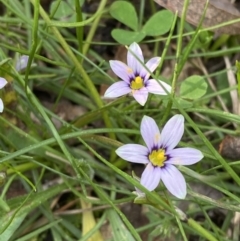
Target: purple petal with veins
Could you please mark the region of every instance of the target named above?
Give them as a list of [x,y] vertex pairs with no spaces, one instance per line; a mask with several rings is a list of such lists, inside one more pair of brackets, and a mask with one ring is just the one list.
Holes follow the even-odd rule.
[[129,49],[127,55],[127,62],[129,67],[133,69],[134,73],[140,74],[141,70],[145,67],[143,67],[144,63],[144,58],[142,54],[142,51],[138,44],[134,42],[129,47]]
[[130,79],[132,79],[134,77],[133,72],[133,70],[124,63],[120,61],[115,60],[111,60],[110,62],[109,60],[110,66],[111,68],[114,73],[120,78],[124,81],[129,84],[130,83]]
[[191,165],[196,163],[200,161],[203,157],[203,156],[202,152],[196,149],[187,147],[185,148],[177,148],[166,152],[168,153],[165,153],[171,157],[165,162],[169,164],[180,165]]
[[136,90],[132,90],[132,94],[135,99],[140,105],[144,106],[147,100],[148,96],[148,92],[146,88],[144,87],[140,88],[142,89]]
[[151,152],[154,147],[159,147],[160,139],[160,132],[158,127],[155,121],[151,117],[145,116],[144,116],[142,120],[140,128],[141,134],[150,152]]
[[181,115],[175,115],[166,123],[161,133],[161,141],[160,145],[168,151],[168,150],[172,150],[179,142],[181,140],[184,130],[184,117]]
[[186,183],[184,178],[180,171],[174,166],[170,164],[165,164],[164,168],[161,169],[161,178],[164,184],[170,193],[180,199],[184,199],[186,196],[187,189],[186,188]]
[[122,81],[119,81],[115,83],[110,86],[106,91],[104,95],[104,97],[111,98],[119,97],[129,93],[131,92],[131,90],[129,86],[126,82]]
[[140,163],[145,164],[149,162],[148,157],[148,149],[145,147],[141,145],[135,144],[127,144],[120,147],[116,150],[117,155],[121,157],[123,159],[130,162],[136,163]]
[[153,57],[155,58],[151,58],[143,67],[141,71],[140,76],[145,76],[144,78],[145,82],[155,70],[159,64],[161,59],[160,57]]
[[140,183],[146,188],[150,191],[153,191],[158,185],[161,179],[161,169],[159,167],[155,167],[150,163],[149,163],[142,174]]
[[154,79],[149,79],[146,83],[146,87],[149,93],[157,94],[162,95],[166,95],[170,93],[171,91],[171,86],[161,81],[158,81]]

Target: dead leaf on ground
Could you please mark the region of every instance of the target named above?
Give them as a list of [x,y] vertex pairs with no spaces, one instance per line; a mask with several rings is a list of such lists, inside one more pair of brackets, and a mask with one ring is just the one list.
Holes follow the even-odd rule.
[[[203,22],[203,27],[207,28],[226,22],[237,19],[240,19],[240,3],[235,0],[233,4],[231,0],[209,0],[208,8],[206,12],[205,18]],[[186,21],[196,26],[199,24],[202,15],[204,11],[205,3],[206,5],[207,0],[192,0],[189,4],[186,19]],[[179,16],[181,16],[184,4],[184,0],[153,0],[160,5],[169,10],[175,13],[177,10]],[[240,22],[219,28],[212,30],[215,32],[221,34],[232,34],[232,35],[240,33]]]
[[240,158],[240,137],[232,136],[228,135],[224,137],[224,138],[220,144],[219,149],[219,153],[224,157],[233,160],[239,160]]

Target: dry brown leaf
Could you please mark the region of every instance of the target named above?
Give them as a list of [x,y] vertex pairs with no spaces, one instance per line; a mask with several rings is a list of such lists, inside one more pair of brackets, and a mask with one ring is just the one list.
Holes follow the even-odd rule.
[[240,158],[240,137],[232,136],[228,135],[224,137],[224,138],[220,144],[219,149],[219,153],[224,157],[233,160],[239,160]]
[[[206,27],[211,27],[222,23],[237,19],[240,19],[240,6],[235,3],[231,3],[231,0],[209,0],[208,8],[206,12],[205,18],[203,22],[203,27],[208,28]],[[204,12],[204,8],[207,0],[191,0],[189,4],[187,13],[186,20],[187,21],[195,26],[199,24],[201,17]],[[181,16],[184,4],[184,0],[155,0],[158,4],[171,11],[175,13],[177,10],[179,16]],[[236,23],[219,28],[212,30],[221,34],[225,33],[226,34],[232,34],[232,35],[240,33],[240,22]]]

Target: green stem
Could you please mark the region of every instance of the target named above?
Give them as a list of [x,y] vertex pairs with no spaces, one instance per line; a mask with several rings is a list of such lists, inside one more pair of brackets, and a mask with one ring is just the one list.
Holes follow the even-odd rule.
[[[102,15],[103,14],[99,14],[96,18],[92,24],[91,28],[86,39],[85,43],[83,47],[83,54],[86,55],[86,53],[87,53],[90,46],[90,44],[97,28],[98,28],[99,22]],[[107,2],[107,0],[102,0],[99,5],[97,12],[102,12],[104,9]]]
[[[83,26],[79,26],[81,27],[76,27],[76,32],[78,43],[78,50],[81,54],[83,50]],[[77,22],[81,22],[82,20],[82,10],[80,5],[79,0],[75,0],[76,16],[76,20]],[[81,58],[79,54],[78,57],[79,55],[79,60],[81,60]]]
[[194,220],[190,218],[187,222],[190,227],[191,227],[203,237],[210,241],[218,241],[213,235],[204,228],[198,223]]
[[155,74],[157,78],[159,77],[161,69],[162,69],[162,66],[164,62],[168,49],[169,46],[172,39],[172,36],[174,31],[178,16],[177,13],[176,13],[174,17],[173,23],[170,30],[168,37],[165,44],[163,45],[165,46],[161,56],[161,60],[157,69],[156,74]]
[[31,170],[39,167],[40,166],[35,163],[27,162],[28,163],[23,163],[25,164],[18,165],[13,168],[10,165],[9,168],[7,170],[7,175],[9,175],[14,174],[18,172],[22,173],[28,170]]
[[34,16],[33,23],[32,40],[32,45],[30,50],[29,57],[25,73],[25,89],[27,88],[28,84],[28,78],[30,71],[31,66],[34,56],[35,53],[38,45],[38,30],[39,14],[39,10],[40,0],[35,0],[34,4]]

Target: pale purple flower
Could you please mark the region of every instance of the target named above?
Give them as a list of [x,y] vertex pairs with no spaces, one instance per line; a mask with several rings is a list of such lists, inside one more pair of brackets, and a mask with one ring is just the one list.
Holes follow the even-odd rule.
[[137,163],[148,164],[142,174],[140,183],[150,191],[154,190],[158,185],[161,179],[169,192],[175,196],[181,199],[185,198],[186,194],[186,183],[184,177],[174,165],[189,165],[194,164],[202,159],[203,157],[202,153],[197,149],[185,147],[186,148],[175,148],[182,137],[184,130],[184,117],[181,115],[175,115],[168,121],[160,133],[159,129],[155,121],[150,117],[144,116],[142,120],[140,129],[142,137],[147,147],[136,144],[127,144],[122,146],[116,150],[116,153],[123,159],[130,162]]
[[113,71],[122,81],[119,81],[111,85],[106,91],[103,97],[112,98],[119,97],[123,95],[131,93],[136,100],[140,105],[144,105],[146,102],[148,97],[148,93],[150,93],[162,95],[166,95],[171,92],[171,86],[163,82],[154,79],[150,79],[151,74],[157,67],[160,62],[161,57],[156,57],[152,58],[144,65],[144,58],[141,49],[138,44],[134,42],[129,47],[127,55],[127,65],[120,61],[114,60],[110,61],[110,65]]
[[[1,77],[0,78],[0,89],[2,89],[7,83],[6,79]],[[3,102],[1,98],[0,100],[0,113],[2,113],[4,108]]]
[[15,67],[15,68],[18,72],[26,68],[28,63],[29,58],[30,57],[26,55],[22,55],[17,61]]

